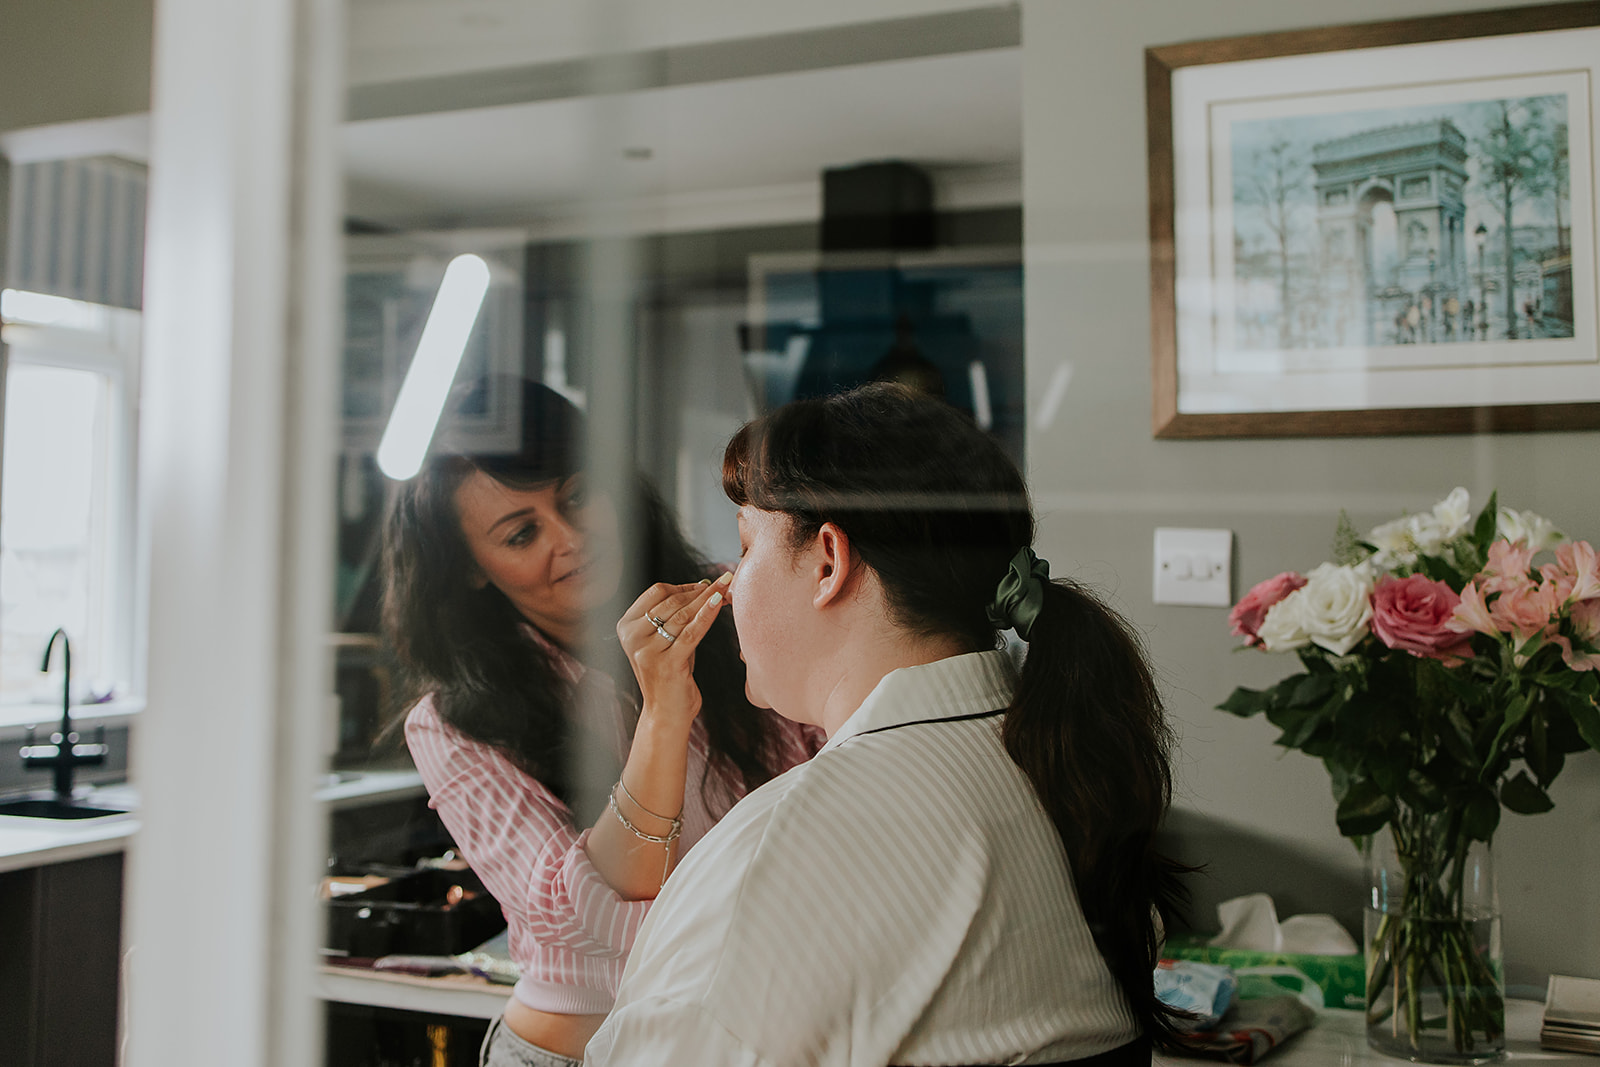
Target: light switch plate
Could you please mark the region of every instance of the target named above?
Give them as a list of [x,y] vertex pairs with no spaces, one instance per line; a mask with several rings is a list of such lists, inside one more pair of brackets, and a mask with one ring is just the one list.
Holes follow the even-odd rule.
[[1180,528],[1156,528],[1154,538],[1154,560],[1153,597],[1154,603],[1228,607],[1232,605],[1231,564],[1233,534],[1227,530]]

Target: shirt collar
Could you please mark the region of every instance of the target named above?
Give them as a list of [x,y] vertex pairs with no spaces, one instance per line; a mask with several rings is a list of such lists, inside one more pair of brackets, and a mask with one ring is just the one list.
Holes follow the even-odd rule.
[[1005,651],[989,651],[959,655],[916,666],[897,669],[886,675],[822,748],[826,752],[865,732],[920,721],[949,719],[1003,709],[1010,705],[1016,683],[1016,669]]

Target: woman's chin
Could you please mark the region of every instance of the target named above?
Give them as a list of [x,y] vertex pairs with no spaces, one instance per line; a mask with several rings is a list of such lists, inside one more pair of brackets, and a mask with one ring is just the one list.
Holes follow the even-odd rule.
[[759,695],[752,687],[747,676],[745,684],[745,695],[748,702],[752,705],[759,708],[771,709],[772,705]]

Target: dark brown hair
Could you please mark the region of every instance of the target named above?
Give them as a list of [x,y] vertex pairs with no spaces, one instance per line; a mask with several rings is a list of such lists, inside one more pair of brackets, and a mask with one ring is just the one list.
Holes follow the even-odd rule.
[[[1014,554],[1033,541],[1035,527],[1024,478],[996,441],[951,406],[899,386],[879,384],[830,397],[793,402],[742,428],[725,451],[723,483],[732,501],[789,516],[796,548],[810,540],[825,522],[838,526],[881,583],[895,624],[916,634],[952,636],[972,651],[995,649],[1000,638],[986,611]],[[1005,749],[1028,778],[1064,844],[1076,892],[1096,943],[1146,1034],[1164,1047],[1172,1041],[1174,1012],[1154,997],[1152,973],[1160,946],[1156,914],[1168,923],[1181,902],[1180,867],[1157,853],[1153,840],[1171,800],[1170,732],[1140,641],[1125,621],[1086,589],[1060,578],[1046,584],[1044,606],[1033,626],[1019,684],[1001,728]]]
[[[513,381],[510,387],[521,390],[522,431],[519,448],[496,453],[440,449],[401,490],[388,515],[384,539],[384,630],[404,673],[404,700],[396,709],[401,719],[414,701],[431,692],[440,718],[471,738],[497,747],[570,806],[585,784],[573,779],[578,757],[568,715],[574,693],[545,652],[523,630],[529,624],[494,585],[472,588],[473,562],[453,499],[459,485],[477,471],[511,488],[526,489],[563,481],[581,470],[582,414],[563,397],[539,383]],[[744,673],[731,624],[724,615],[697,649],[695,671],[711,755],[700,789],[713,813],[725,811],[736,798],[713,788],[727,774],[751,790],[774,775],[774,739],[769,716],[751,706],[744,695]],[[643,575],[650,579],[684,584],[707,576],[707,563],[691,549],[660,498],[640,479],[636,484]],[[597,619],[606,630],[640,591],[623,588]],[[620,690],[637,696],[636,683],[619,654],[612,672]],[[449,439],[448,423],[438,436]]]

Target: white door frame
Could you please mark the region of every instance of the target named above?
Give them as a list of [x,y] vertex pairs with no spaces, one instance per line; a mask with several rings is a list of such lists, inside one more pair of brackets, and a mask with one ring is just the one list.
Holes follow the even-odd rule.
[[140,522],[150,548],[148,704],[137,729],[131,774],[141,793],[141,828],[130,847],[127,893],[123,1063],[135,1067],[214,1064],[302,1066],[320,1062],[320,1011],[311,991],[319,913],[314,891],[324,853],[324,821],[313,801],[331,674],[323,648],[331,614],[338,297],[339,170],[335,139],[342,106],[343,10],[337,0],[159,0],[156,10],[144,331]]

